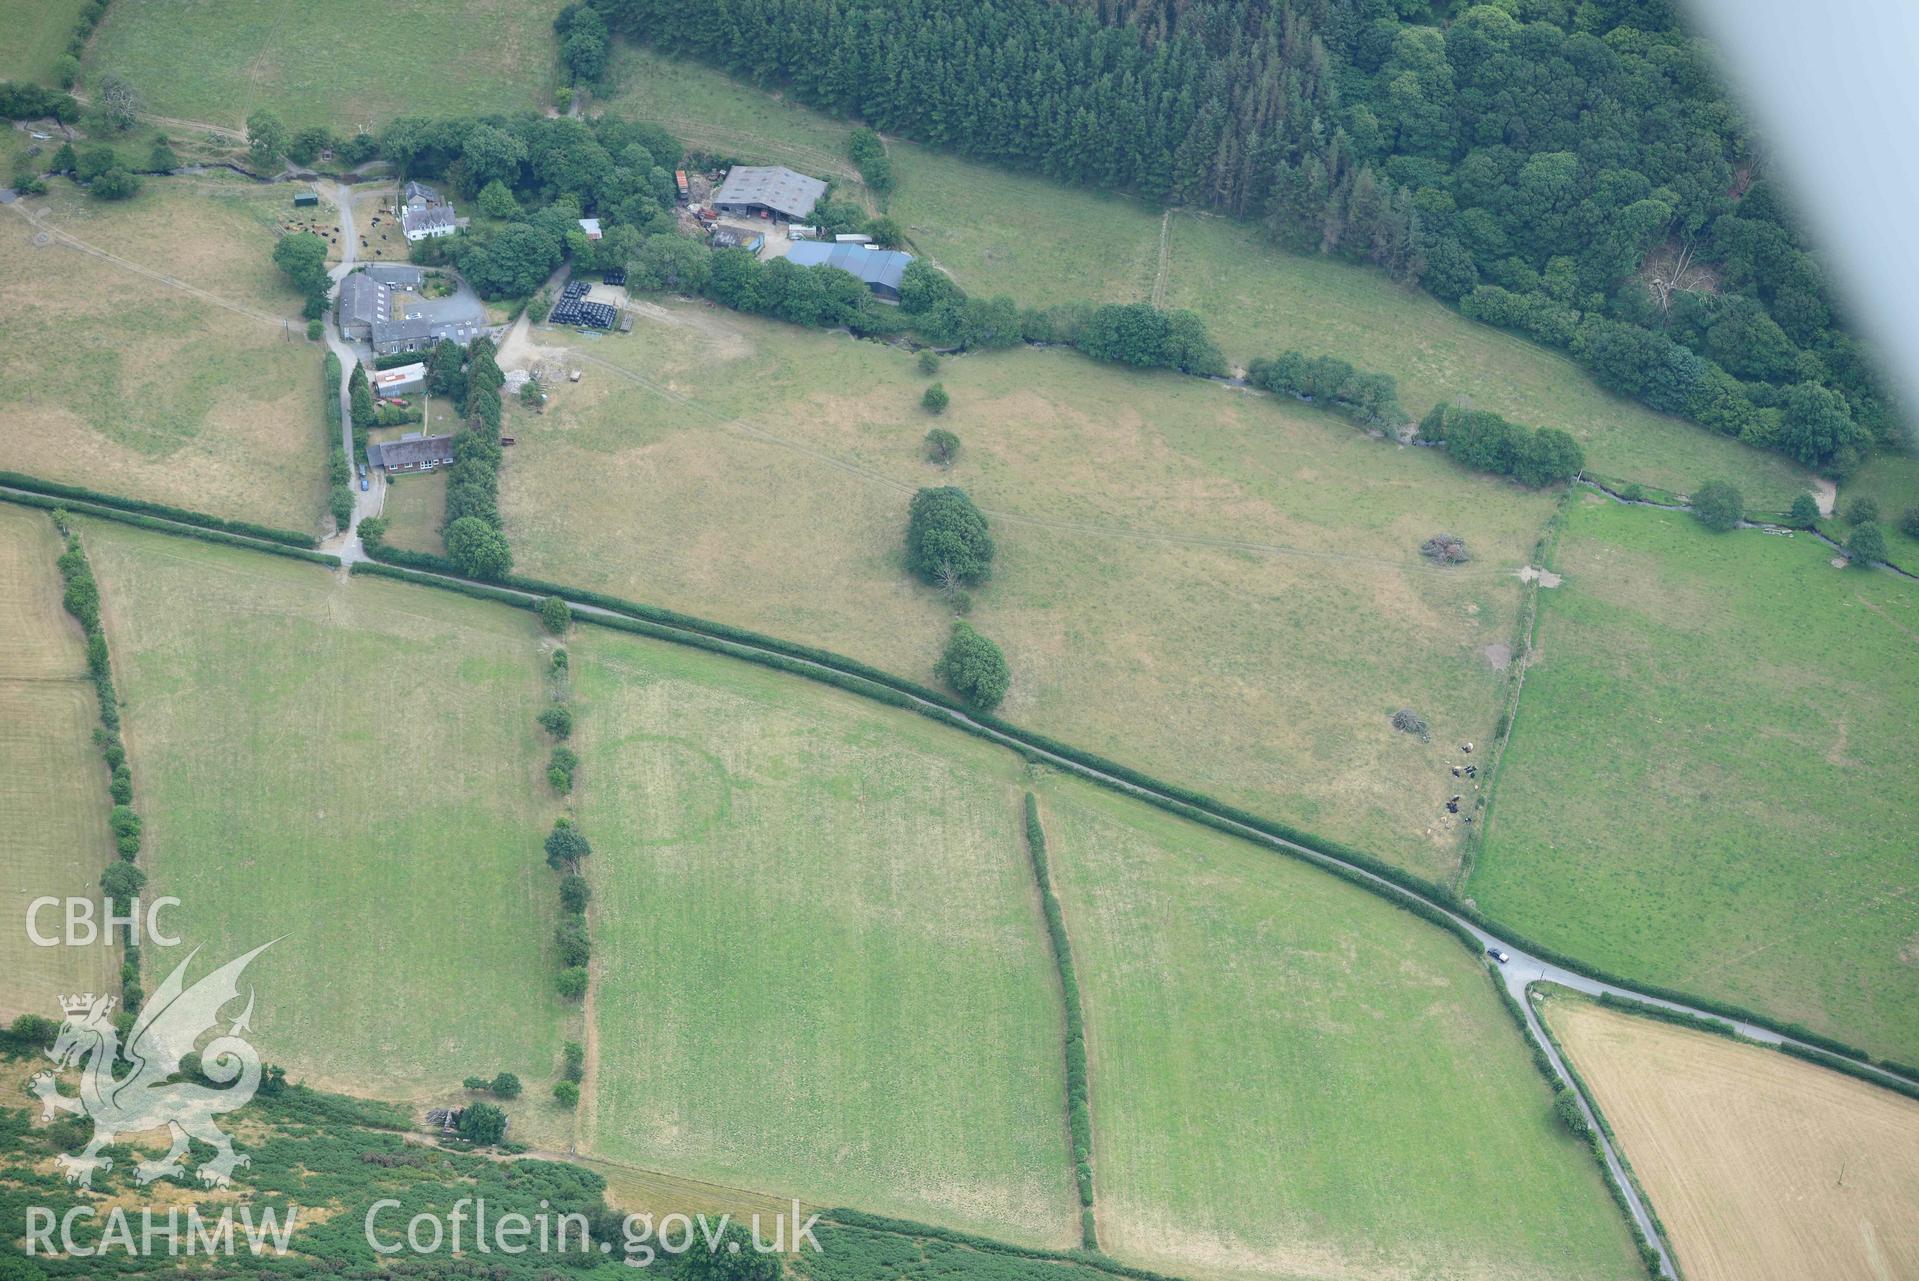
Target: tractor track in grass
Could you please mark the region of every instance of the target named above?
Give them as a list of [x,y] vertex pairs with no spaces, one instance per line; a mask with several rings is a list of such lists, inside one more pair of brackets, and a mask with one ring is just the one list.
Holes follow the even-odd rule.
[[102,260],[130,273],[136,274],[187,294],[202,302],[268,325],[285,327],[293,323],[290,316],[272,314],[234,302],[165,273],[147,267],[100,248],[53,226],[24,208],[27,200],[23,199],[6,206],[21,217],[39,233],[64,246]]

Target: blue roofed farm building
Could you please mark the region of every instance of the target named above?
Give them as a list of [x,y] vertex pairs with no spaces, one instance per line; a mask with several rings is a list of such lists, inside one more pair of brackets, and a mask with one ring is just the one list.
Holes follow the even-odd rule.
[[801,241],[792,244],[786,255],[789,261],[804,267],[826,266],[843,270],[861,280],[879,300],[896,304],[900,297],[900,288],[906,266],[913,261],[913,255],[899,251],[876,249],[860,244]]

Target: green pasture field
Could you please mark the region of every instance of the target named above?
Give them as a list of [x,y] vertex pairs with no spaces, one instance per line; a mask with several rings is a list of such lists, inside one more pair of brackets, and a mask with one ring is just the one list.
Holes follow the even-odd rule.
[[[539,848],[557,810],[543,776],[546,751],[534,718],[547,701],[540,631],[531,616],[441,593],[340,575],[312,565],[92,522],[84,535],[102,588],[125,715],[125,733],[146,831],[151,891],[178,896],[178,934],[219,961],[279,938],[250,971],[257,985],[256,1045],[302,1078],[363,1094],[409,1102],[458,1096],[461,1077],[511,1069],[529,1083],[522,1111],[548,1113],[563,1042],[580,1031],[554,991],[557,886]],[[149,988],[172,967],[173,953],[150,947],[143,958]]]
[[858,172],[848,156],[846,141],[853,125],[804,107],[695,62],[670,57],[622,40],[616,42],[607,79],[610,89],[605,97],[593,99],[592,110],[658,124],[679,139],[688,149],[752,163],[778,163],[845,184],[858,186]]
[[1889,558],[1908,571],[1919,572],[1919,541],[1900,530],[1900,520],[1905,511],[1919,506],[1919,455],[1901,452],[1886,452],[1873,457],[1839,485],[1835,518],[1821,522],[1821,527],[1832,537],[1843,542],[1853,528],[1841,518],[1854,498],[1871,497],[1880,509],[1879,522],[1885,534]]
[[1575,503],[1555,556],[1565,584],[1543,594],[1538,656],[1526,680],[1483,853],[1466,888],[1485,911],[1562,950],[1625,975],[1737,1002],[1909,1062],[1919,1055],[1919,901],[1913,894],[1911,779],[1919,768],[1919,587],[1886,571],[1833,568],[1830,549],[1811,539],[1744,531],[1715,536],[1682,514],[1626,508],[1588,496]]
[[463,0],[459,5],[412,5],[402,13],[371,0],[333,0],[324,4],[262,6],[252,0],[146,0],[111,8],[95,34],[84,65],[88,79],[115,72],[135,84],[153,113],[239,129],[254,110],[271,109],[291,128],[320,124],[341,132],[375,129],[398,114],[449,115],[543,109],[552,103],[557,53],[551,24],[561,0]]
[[1084,993],[1101,1244],[1119,1259],[1179,1275],[1272,1277],[1627,1278],[1641,1274],[1625,1227],[1588,1152],[1552,1116],[1550,1094],[1476,958],[1449,935],[1322,872],[1064,778],[1046,783],[1041,815]]
[[[1014,679],[1002,713],[1016,722],[1372,850],[1436,877],[1456,867],[1458,833],[1442,806],[1456,786],[1445,744],[1489,737],[1507,684],[1499,648],[1512,642],[1524,566],[1553,499],[1459,470],[1435,452],[1391,445],[1301,405],[1172,375],[1124,372],[1062,351],[1021,350],[945,360],[940,373],[953,405],[940,421],[964,441],[957,465],[945,472],[923,461],[922,378],[906,352],[677,303],[647,308],[633,335],[592,340],[535,330],[536,344],[576,343],[586,378],[556,387],[547,413],[526,427],[502,471],[502,506],[518,562],[528,574],[606,590],[825,647],[928,681],[954,609],[901,566],[907,503],[917,486],[959,484],[988,512],[999,551],[992,581],[973,593],[972,622],[1006,649]],[[1420,560],[1419,542],[1440,530],[1465,536],[1476,560],[1445,571]],[[1430,744],[1389,728],[1393,711],[1415,706],[1434,727]]]
[[[0,865],[8,925],[0,934],[0,1022],[28,1012],[58,1019],[60,995],[110,990],[119,965],[118,951],[107,945],[40,948],[26,932],[28,903],[43,896],[97,898],[100,872],[117,856],[107,822],[110,801],[106,766],[90,735],[99,723],[97,697],[87,674],[82,631],[61,607],[62,585],[54,562],[61,552],[59,535],[44,512],[0,503]],[[40,916],[42,933],[61,932],[58,910]]]
[[[272,239],[261,192],[229,183],[158,180],[124,205],[92,201],[62,179],[45,196],[18,203],[34,212],[36,224],[0,210],[0,411],[0,468],[296,529],[317,530],[326,497],[319,345],[306,341],[297,298],[270,262]],[[112,258],[93,255],[58,238],[68,235]]]
[[32,81],[53,84],[53,64],[65,51],[86,0],[0,0],[0,30],[8,33],[0,45],[0,80]]
[[1061,1003],[1022,836],[1017,759],[908,713],[716,656],[586,629],[570,638],[579,753],[578,817],[593,846],[596,1071],[584,1104],[582,1150],[617,1162],[828,1205],[846,1204],[1033,1244],[1076,1244],[1077,1220],[1066,1139]]

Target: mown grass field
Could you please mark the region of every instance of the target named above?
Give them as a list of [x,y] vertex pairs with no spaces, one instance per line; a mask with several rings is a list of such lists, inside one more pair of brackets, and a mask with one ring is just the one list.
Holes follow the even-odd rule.
[[1749,1005],[1910,1062],[1919,1051],[1919,901],[1914,895],[1910,780],[1919,764],[1912,728],[1919,700],[1919,590],[1888,572],[1832,568],[1831,550],[1812,540],[1745,532],[1713,536],[1683,514],[1624,508],[1589,497],[1574,503],[1555,561],[1565,585],[1543,594],[1538,657],[1526,680],[1490,826],[1467,891],[1493,916],[1565,951],[1618,972]]
[[445,513],[446,475],[443,471],[388,480],[381,515],[387,522],[386,542],[392,546],[436,554],[445,554],[440,532]]
[[618,1163],[825,1204],[847,1204],[1032,1243],[1063,1245],[1078,1240],[1066,1140],[1060,999],[1019,829],[1018,764],[1012,756],[898,711],[722,658],[590,630],[570,639],[582,765],[576,803],[593,853],[597,1065],[582,1147]]
[[[1711,477],[1735,480],[1755,506],[1782,511],[1810,479],[1793,463],[1611,396],[1562,355],[1461,317],[1429,296],[1397,285],[1382,273],[1329,259],[1285,254],[1270,247],[1257,229],[1222,218],[1181,212],[1167,218],[1141,201],[1079,189],[946,155],[897,139],[888,142],[898,181],[887,210],[906,227],[914,246],[975,294],[1008,294],[1024,305],[1048,305],[1064,299],[1153,302],[1198,311],[1230,358],[1239,364],[1289,347],[1335,355],[1396,377],[1407,410],[1417,418],[1438,400],[1463,396],[1526,424],[1559,426],[1582,440],[1594,471],[1682,493]],[[659,122],[696,149],[851,179],[844,143],[852,125],[701,65],[622,45],[615,57],[608,111]]]
[[[290,333],[280,318],[297,318],[298,300],[270,262],[272,239],[260,193],[228,184],[149,183],[143,194],[121,206],[93,202],[62,180],[47,195],[14,206],[47,211],[37,224],[0,210],[0,355],[0,468],[303,530],[317,529],[324,505],[325,460],[319,389],[322,349],[305,341],[302,321]],[[99,258],[49,235],[61,232],[123,261]],[[155,277],[167,277],[206,292],[189,292]]]
[[[543,778],[545,751],[534,717],[546,701],[540,636],[530,616],[443,594],[367,579],[349,581],[316,566],[93,523],[84,532],[107,606],[108,630],[125,704],[126,737],[148,837],[146,863],[154,891],[178,896],[180,935],[219,959],[280,938],[251,970],[259,991],[255,1040],[266,1058],[328,1085],[398,1101],[447,1096],[467,1074],[513,1070],[529,1083],[522,1110],[553,1110],[546,1093],[578,1024],[553,993],[556,885],[539,847],[557,809]],[[154,947],[144,957],[150,984],[174,958]]]
[[293,129],[316,123],[344,133],[376,128],[401,114],[451,115],[542,109],[552,104],[556,56],[551,24],[561,0],[464,0],[458,5],[412,5],[403,14],[370,0],[264,6],[249,0],[146,0],[111,9],[97,30],[84,66],[88,79],[115,72],[135,84],[154,113],[238,129],[255,109],[270,109]]
[[[631,337],[575,341],[578,351],[636,374],[640,387],[605,364],[556,389],[548,413],[525,427],[502,472],[502,504],[519,563],[528,571],[819,644],[915,678],[929,679],[953,610],[901,567],[907,502],[916,486],[960,484],[989,512],[1000,553],[992,581],[974,595],[972,621],[1006,648],[1015,680],[1002,712],[1013,720],[1443,876],[1456,864],[1456,834],[1442,808],[1454,787],[1444,744],[1489,735],[1506,679],[1488,648],[1511,641],[1523,566],[1552,500],[1461,472],[1434,452],[1393,447],[1298,405],[1176,377],[1124,373],[1066,353],[1023,350],[946,361],[940,375],[954,402],[941,421],[965,442],[957,466],[944,472],[923,461],[922,379],[904,352],[678,304],[651,311]],[[1464,535],[1478,560],[1443,572],[1418,558],[1419,541],[1442,529]],[[1431,744],[1390,730],[1391,713],[1411,704],[1433,725]]]
[[1719,1037],[1608,1010],[1586,1000],[1555,996],[1544,1005],[1548,1021],[1595,1096],[1664,1222],[1685,1274],[1700,1281],[1790,1281],[1813,1276],[1842,1281],[1870,1281],[1919,1274],[1919,1102],[1767,1049],[1738,1045]]
[[35,81],[52,85],[54,61],[65,52],[85,0],[0,0],[0,30],[7,33],[6,40],[0,44],[0,80]]
[[1623,1224],[1588,1153],[1550,1115],[1551,1098],[1476,958],[1444,933],[1320,872],[1081,784],[1063,779],[1047,784],[1041,809],[1085,999],[1101,1242],[1123,1260],[1185,1276],[1627,1278],[1640,1273]]
[[[108,945],[40,947],[27,934],[27,907],[37,897],[98,897],[99,875],[116,853],[108,823],[107,770],[91,735],[98,722],[98,704],[87,674],[82,633],[61,607],[62,586],[55,563],[62,546],[51,521],[40,511],[0,503],[0,871],[8,926],[0,935],[0,1022],[27,1012],[59,1018],[58,996],[79,992],[108,990],[119,965],[118,951]],[[42,933],[61,933],[58,908],[40,915]]]

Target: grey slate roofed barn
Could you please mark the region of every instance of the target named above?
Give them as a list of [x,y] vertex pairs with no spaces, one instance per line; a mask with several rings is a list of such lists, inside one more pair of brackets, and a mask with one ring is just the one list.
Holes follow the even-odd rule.
[[729,172],[713,202],[717,208],[751,212],[763,208],[791,220],[802,220],[808,216],[825,191],[826,183],[781,166],[735,166]]
[[405,264],[377,263],[367,266],[362,274],[379,283],[394,288],[417,290],[422,286],[425,273],[421,268]]
[[[367,273],[357,272],[347,277],[340,287],[339,318],[343,331],[349,326],[369,327],[376,322],[385,321],[389,314],[387,291]],[[347,336],[365,339],[368,335],[363,331]]]
[[453,460],[452,435],[417,436],[382,444],[369,444],[366,449],[369,466],[386,468],[389,472],[414,470],[426,467],[450,464]]

